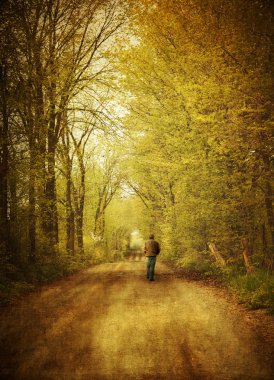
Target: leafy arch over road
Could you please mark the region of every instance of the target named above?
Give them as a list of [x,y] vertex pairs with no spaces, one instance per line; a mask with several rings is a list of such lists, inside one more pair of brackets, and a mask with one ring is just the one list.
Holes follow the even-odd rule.
[[256,259],[268,266],[272,267],[274,238],[273,221],[273,142],[272,130],[273,116],[273,82],[271,78],[273,58],[270,31],[273,20],[271,3],[267,1],[193,2],[168,0],[164,2],[143,0],[136,3],[133,12],[134,21],[132,29],[136,36],[136,43],[120,55],[120,66],[123,76],[120,85],[127,89],[125,101],[130,111],[124,119],[124,125],[131,133],[133,144],[130,174],[137,192],[149,206],[154,226],[163,240],[164,250],[170,253],[207,250],[207,242],[214,241],[228,260],[233,260],[241,250],[240,237],[248,237],[251,250],[258,255]]
[[[113,251],[126,250],[131,230],[139,229],[144,237],[153,229],[167,256],[196,265],[206,271],[212,270],[209,254],[209,246],[222,265],[229,263],[232,275],[245,273],[241,253],[243,248],[249,268],[262,268],[265,277],[273,265],[274,218],[273,213],[273,47],[272,42],[273,8],[269,0],[194,1],[120,0],[88,1],[55,0],[39,1],[7,0],[1,4],[0,76],[0,230],[2,271],[5,285],[18,275],[20,279],[30,276],[41,278],[67,272],[92,261],[113,259]],[[22,269],[28,260],[31,266],[22,274]],[[253,266],[247,255],[253,252]],[[125,183],[129,183],[134,192],[128,189]],[[262,290],[263,299],[267,287]]]

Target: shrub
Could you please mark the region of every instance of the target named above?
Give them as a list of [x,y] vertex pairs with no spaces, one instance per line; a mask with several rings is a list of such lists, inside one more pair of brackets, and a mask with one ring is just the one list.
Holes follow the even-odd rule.
[[248,307],[252,309],[262,308],[269,308],[271,313],[274,313],[274,275],[266,272],[257,270],[256,272],[247,274],[240,274],[233,277],[231,276],[228,282],[229,286],[237,295],[240,301],[245,303]]
[[207,253],[194,252],[187,252],[177,260],[177,265],[188,272],[198,272],[207,276],[218,275],[237,296],[240,301],[252,309],[264,308],[268,308],[271,314],[274,314],[274,275],[265,271],[257,269],[254,273],[247,274],[245,268],[237,262],[232,262],[223,268],[218,268],[208,255]]
[[177,260],[177,265],[182,268],[183,268],[188,272],[199,272],[209,276],[215,274],[219,272],[218,268],[216,266],[208,256],[209,255],[201,252],[191,251],[193,252],[188,252],[183,254],[181,258]]
[[17,267],[11,264],[7,263],[1,268],[0,275],[0,304],[6,304],[23,294],[33,290],[37,285],[53,281],[62,277],[73,273],[89,265],[90,265],[90,259],[85,258],[81,255],[76,255],[72,256],[64,252],[60,252],[54,257],[46,257],[40,258],[35,264],[25,263],[21,263],[20,267]]

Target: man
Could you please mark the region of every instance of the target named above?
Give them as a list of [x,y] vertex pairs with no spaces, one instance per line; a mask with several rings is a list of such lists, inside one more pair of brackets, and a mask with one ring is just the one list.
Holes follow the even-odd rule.
[[145,244],[144,251],[146,257],[147,273],[147,277],[150,281],[154,281],[154,271],[156,262],[156,258],[157,256],[160,252],[160,246],[158,242],[154,240],[154,234],[150,234],[149,239]]

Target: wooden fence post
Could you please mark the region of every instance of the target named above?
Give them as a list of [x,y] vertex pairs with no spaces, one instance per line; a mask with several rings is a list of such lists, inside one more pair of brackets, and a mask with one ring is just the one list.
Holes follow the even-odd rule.
[[254,272],[254,268],[251,261],[249,250],[249,245],[248,238],[245,237],[241,239],[241,245],[243,250],[243,254],[245,266],[248,273]]
[[210,242],[208,244],[210,250],[212,254],[215,258],[218,265],[222,267],[226,266],[226,263],[224,259],[218,250],[215,244]]

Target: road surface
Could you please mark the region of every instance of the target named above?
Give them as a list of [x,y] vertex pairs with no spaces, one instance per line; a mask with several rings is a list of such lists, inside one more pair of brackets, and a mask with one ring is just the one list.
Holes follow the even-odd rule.
[[15,305],[1,311],[0,318],[1,350],[0,379],[50,379],[59,380],[96,379],[117,380],[129,379],[204,380],[234,380],[271,379],[271,359],[267,343],[263,341],[254,325],[242,307],[224,297],[216,290],[199,283],[188,281],[178,277],[163,263],[157,262],[155,281],[150,283],[145,277],[145,261],[132,260],[118,263],[101,264],[45,287],[21,300]]

